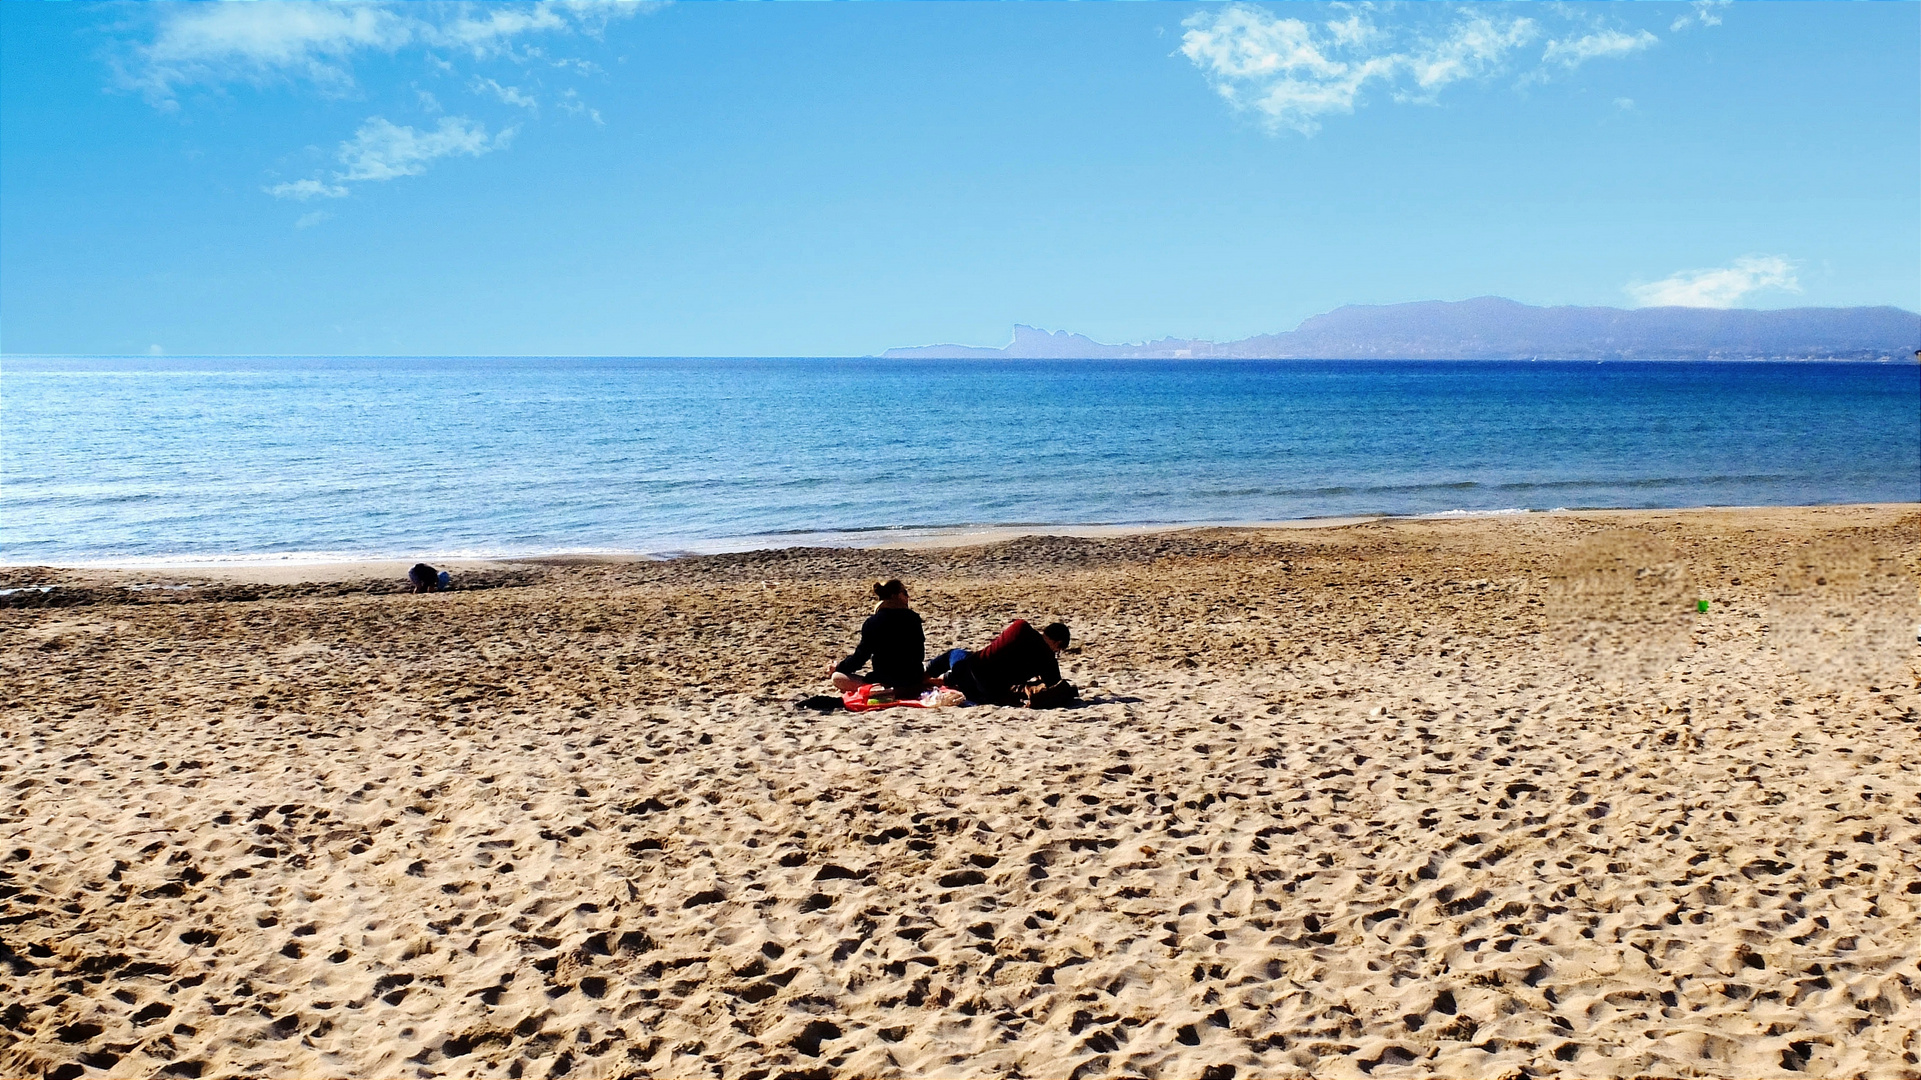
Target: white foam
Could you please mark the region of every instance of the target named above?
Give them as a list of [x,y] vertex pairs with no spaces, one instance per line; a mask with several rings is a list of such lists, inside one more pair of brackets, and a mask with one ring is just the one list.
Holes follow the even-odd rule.
[[1525,508],[1503,508],[1483,510],[1453,509],[1415,516],[1420,519],[1477,518],[1528,514],[1536,511]]

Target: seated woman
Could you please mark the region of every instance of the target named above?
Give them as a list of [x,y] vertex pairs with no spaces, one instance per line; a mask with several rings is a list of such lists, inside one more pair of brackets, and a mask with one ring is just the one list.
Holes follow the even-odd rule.
[[[845,693],[865,684],[881,684],[901,696],[918,696],[922,690],[924,637],[921,617],[910,609],[907,589],[901,581],[895,579],[875,584],[873,588],[879,603],[875,611],[863,624],[858,646],[854,653],[832,666],[829,673],[836,690]],[[860,674],[860,668],[871,661],[871,672]]]
[[1019,701],[1019,688],[1036,679],[1050,685],[1062,681],[1056,654],[1068,646],[1070,638],[1069,627],[1056,621],[1038,632],[1025,619],[1017,619],[981,650],[974,652],[955,650],[935,659],[926,674],[944,677],[945,684],[964,693],[969,701],[979,704],[1004,704]]

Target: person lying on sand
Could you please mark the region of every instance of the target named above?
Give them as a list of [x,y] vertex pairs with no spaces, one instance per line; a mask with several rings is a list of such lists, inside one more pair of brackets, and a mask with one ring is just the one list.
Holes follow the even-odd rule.
[[1055,621],[1037,632],[1025,619],[1016,619],[980,651],[955,650],[935,658],[925,673],[930,677],[942,677],[947,685],[964,693],[969,701],[982,704],[1006,704],[1022,701],[1021,688],[1037,680],[1050,687],[1062,681],[1056,654],[1065,649],[1071,640],[1068,626]]
[[[923,683],[924,633],[920,616],[909,608],[909,592],[899,579],[874,584],[873,589],[879,603],[874,613],[865,620],[856,651],[830,668],[829,675],[836,690],[845,693],[865,684],[881,684],[904,696],[919,696]],[[870,660],[873,668],[866,674],[857,674]]]

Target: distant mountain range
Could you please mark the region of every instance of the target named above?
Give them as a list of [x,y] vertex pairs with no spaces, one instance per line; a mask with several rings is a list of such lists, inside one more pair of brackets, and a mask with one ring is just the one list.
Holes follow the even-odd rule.
[[1603,307],[1535,307],[1495,296],[1456,302],[1431,301],[1377,306],[1348,306],[1307,319],[1294,330],[1221,343],[1170,338],[1141,344],[1103,344],[1078,334],[1016,326],[1012,343],[1002,348],[943,345],[888,349],[883,357],[969,358],[1590,359],[1819,359],[1913,361],[1921,343],[1921,315],[1894,307],[1814,308],[1770,310],[1664,307],[1629,310]]

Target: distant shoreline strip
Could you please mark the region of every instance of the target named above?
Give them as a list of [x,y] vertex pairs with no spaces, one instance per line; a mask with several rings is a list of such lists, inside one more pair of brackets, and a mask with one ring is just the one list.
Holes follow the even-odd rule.
[[1000,542],[1025,536],[1105,538],[1207,529],[1297,529],[1338,528],[1362,523],[1558,515],[1693,513],[1870,507],[1921,507],[1921,503],[1818,503],[1738,506],[1712,505],[1682,506],[1453,509],[1417,514],[1368,514],[1265,520],[1210,520],[1114,523],[1021,523],[875,527],[841,530],[793,530],[744,536],[671,540],[650,548],[552,548],[488,551],[467,550],[394,552],[320,552],[184,554],[147,556],[104,556],[42,562],[20,561],[0,553],[0,569],[40,566],[76,570],[238,570],[278,567],[314,567],[415,562],[474,564],[552,560],[663,561],[681,557],[802,548],[825,548],[954,547]]

